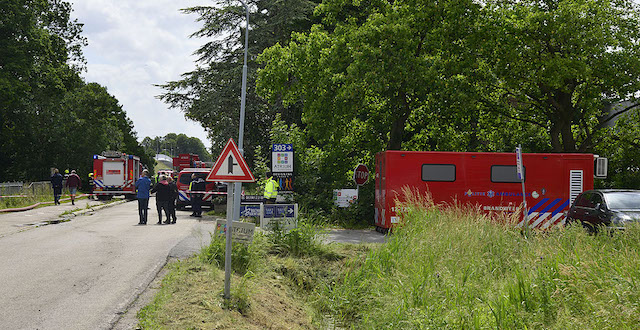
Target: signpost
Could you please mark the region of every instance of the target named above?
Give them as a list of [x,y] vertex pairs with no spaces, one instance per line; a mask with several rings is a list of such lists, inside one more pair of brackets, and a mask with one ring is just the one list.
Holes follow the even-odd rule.
[[271,230],[275,222],[285,232],[297,227],[298,204],[262,204],[261,207],[260,227],[264,230]]
[[279,192],[293,192],[294,168],[294,152],[292,144],[272,144],[272,170],[273,178],[279,183]]
[[[240,151],[232,139],[229,140],[206,179],[206,181],[218,181],[235,182],[239,184],[241,182],[254,182],[255,178],[249,169]],[[238,207],[240,200],[240,189],[236,186],[235,192],[230,189],[232,185],[228,184],[227,195],[227,211],[226,234],[225,267],[225,283],[224,298],[230,299],[230,284],[231,262],[232,240],[234,207],[234,195],[238,193]]]
[[529,226],[527,206],[525,188],[525,174],[523,166],[522,154],[521,145],[516,148],[516,162],[517,174],[518,178],[521,182],[522,186],[523,206],[524,206],[523,212],[525,231],[528,235],[529,230]]
[[357,189],[333,189],[333,198],[334,204],[338,207],[345,208],[350,206],[357,201],[358,197],[358,193]]

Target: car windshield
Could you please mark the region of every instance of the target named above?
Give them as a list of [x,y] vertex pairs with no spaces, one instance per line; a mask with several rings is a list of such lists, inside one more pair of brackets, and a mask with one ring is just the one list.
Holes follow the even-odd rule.
[[195,176],[205,180],[208,175],[208,173],[200,172],[188,172],[180,175],[179,182],[183,184],[190,184],[191,180],[192,182],[191,175],[193,174],[197,175]]
[[610,209],[636,209],[640,210],[640,192],[610,192],[604,194],[607,204]]

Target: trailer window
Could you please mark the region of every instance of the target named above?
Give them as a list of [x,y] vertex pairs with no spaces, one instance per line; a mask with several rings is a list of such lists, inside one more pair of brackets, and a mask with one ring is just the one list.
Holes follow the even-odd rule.
[[[518,178],[517,171],[517,167],[510,165],[493,165],[491,168],[491,181],[499,183],[517,183],[522,182]],[[526,169],[527,168],[523,167],[523,176],[526,181]]]
[[422,181],[437,181],[454,182],[456,179],[456,166],[452,164],[422,164]]

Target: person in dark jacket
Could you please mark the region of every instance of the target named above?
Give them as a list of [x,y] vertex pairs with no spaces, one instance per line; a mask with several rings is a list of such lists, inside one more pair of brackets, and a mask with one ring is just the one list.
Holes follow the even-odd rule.
[[178,188],[176,184],[171,176],[168,176],[167,179],[170,189],[171,194],[170,199],[168,204],[169,208],[169,215],[170,215],[172,219],[171,223],[174,224],[176,223],[176,201],[178,197]]
[[69,189],[70,196],[72,204],[73,205],[75,205],[75,199],[77,190],[81,185],[81,180],[79,176],[77,175],[75,170],[72,170],[70,175],[68,177],[66,183],[66,185]]
[[196,176],[196,174],[192,174],[192,180],[189,187],[191,199],[192,208],[193,212],[190,216],[198,217],[202,217],[202,207],[201,209],[203,193],[206,189],[206,182],[201,178]]
[[165,224],[170,224],[170,219],[169,208],[168,204],[171,198],[171,193],[170,188],[165,176],[159,176],[159,182],[151,189],[150,193],[156,193],[156,203],[158,215],[159,219],[158,224],[162,224],[162,211],[164,211],[166,218]]
[[60,197],[62,193],[63,183],[63,177],[59,172],[58,168],[54,168],[54,173],[51,177],[51,182],[54,194],[54,201],[55,205],[59,205],[60,203]]

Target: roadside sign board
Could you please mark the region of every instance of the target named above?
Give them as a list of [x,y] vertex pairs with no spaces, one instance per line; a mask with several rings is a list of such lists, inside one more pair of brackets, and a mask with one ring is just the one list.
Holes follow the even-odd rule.
[[357,201],[358,197],[358,189],[337,189],[333,191],[333,197],[334,205],[344,208],[350,206]]
[[362,164],[359,164],[354,170],[354,179],[355,183],[359,186],[363,185],[368,181],[369,177],[369,171],[366,165]]
[[272,144],[272,172],[293,172],[293,149],[292,144]]
[[518,179],[522,181],[524,177],[523,174],[522,156],[522,152],[520,147],[516,147],[516,159],[517,171]]
[[240,182],[255,182],[255,178],[249,169],[244,159],[240,153],[233,139],[229,139],[229,140],[206,179],[206,181]]
[[[245,244],[249,244],[252,242],[255,229],[255,224],[251,223],[242,222],[238,222],[234,221],[231,227],[232,229],[232,237],[233,241],[240,242]],[[225,235],[227,226],[226,220],[217,219],[216,224],[216,235]]]
[[262,204],[261,216],[260,219],[260,227],[264,230],[270,230],[277,223],[283,230],[288,231],[297,227],[298,208],[298,204]]
[[240,216],[243,217],[251,217],[260,218],[261,204],[259,203],[255,203],[257,204],[241,204],[240,209]]

